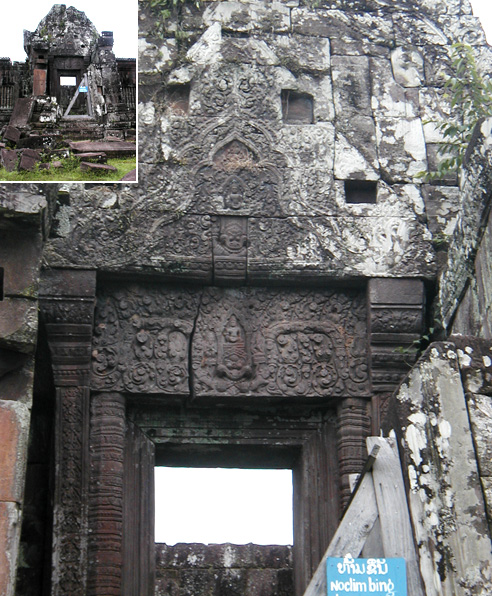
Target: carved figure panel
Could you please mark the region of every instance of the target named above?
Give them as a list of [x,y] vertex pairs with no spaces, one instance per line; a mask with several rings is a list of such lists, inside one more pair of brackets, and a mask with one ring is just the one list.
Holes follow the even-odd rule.
[[[255,289],[227,289],[211,288],[183,291],[162,287],[134,285],[124,289],[109,288],[98,297],[92,359],[92,389],[101,390],[188,395],[191,389],[193,397],[207,396],[226,397],[233,396],[327,398],[349,396],[366,396],[370,394],[366,338],[366,313],[364,295],[357,292],[295,291]],[[190,342],[192,357],[189,363]]]
[[214,276],[215,283],[240,283],[246,281],[247,259],[247,218],[235,217],[219,217],[218,220],[217,230],[214,237],[213,248]]
[[[198,164],[194,181],[195,191],[196,211],[206,213],[212,211],[218,214],[241,215],[249,215],[259,213],[272,216],[282,214],[281,201],[283,193],[283,170],[285,166],[285,160],[281,154],[272,151],[269,143],[265,146],[266,138],[254,139],[262,141],[260,145],[243,137],[233,124],[226,137],[218,142],[207,159]],[[261,156],[262,149],[267,151],[268,159]]]
[[248,289],[222,291],[210,288],[203,296],[192,348],[193,392],[196,396],[233,395],[320,397],[356,396],[369,395],[369,384],[366,346],[364,302],[357,293],[268,291]]
[[109,291],[98,298],[93,346],[92,374],[91,385],[94,390],[123,390],[135,393],[189,394],[188,357],[189,343],[200,294],[170,289],[160,290],[150,287],[133,286],[127,289]]

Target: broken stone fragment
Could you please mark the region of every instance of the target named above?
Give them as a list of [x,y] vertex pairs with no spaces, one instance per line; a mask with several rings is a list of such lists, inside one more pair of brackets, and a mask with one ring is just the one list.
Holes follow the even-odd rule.
[[107,159],[106,153],[102,152],[86,152],[84,153],[79,153],[74,156],[77,158],[89,162],[106,163]]
[[87,141],[80,141],[76,142],[70,142],[69,146],[71,150],[77,153],[94,152],[103,152],[112,157],[121,156],[127,156],[136,154],[136,145],[137,144],[123,141],[101,141],[97,142]]
[[22,151],[20,162],[18,168],[20,170],[32,170],[37,162],[41,161],[40,160],[41,151],[27,148]]
[[17,166],[18,158],[18,152],[14,150],[2,149],[0,152],[0,157],[2,166],[9,172],[11,172],[15,170]]
[[80,168],[82,171],[111,172],[118,170],[113,166],[109,165],[92,163],[88,162],[80,162]]
[[122,176],[121,181],[136,181],[136,169],[134,169],[129,172],[123,177]]
[[13,126],[9,125],[8,125],[6,129],[3,137],[5,140],[13,142],[15,144],[19,141],[21,134],[19,130]]

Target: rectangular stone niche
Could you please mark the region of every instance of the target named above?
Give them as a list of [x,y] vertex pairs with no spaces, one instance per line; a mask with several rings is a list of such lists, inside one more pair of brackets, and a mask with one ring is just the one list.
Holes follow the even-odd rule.
[[173,112],[186,114],[189,112],[190,86],[189,84],[172,84],[167,87],[167,103]]
[[281,101],[282,99],[282,116],[284,122],[292,124],[312,124],[314,121],[313,106],[313,98],[308,94],[300,93],[290,90],[282,90]]
[[345,190],[345,197],[346,203],[353,204],[375,204],[377,201],[377,182],[373,181],[357,180],[345,180],[344,184]]

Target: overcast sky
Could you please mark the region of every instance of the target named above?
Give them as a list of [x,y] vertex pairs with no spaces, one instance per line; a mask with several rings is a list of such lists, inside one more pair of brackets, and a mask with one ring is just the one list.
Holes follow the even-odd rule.
[[163,542],[171,545],[179,542],[218,543],[293,544],[292,470],[262,470],[162,468],[158,466],[155,470],[156,496],[155,542]]
[[2,32],[0,36],[0,56],[10,58],[14,61],[23,61],[27,58],[23,48],[23,30],[35,31],[40,21],[50,10],[55,3],[61,4],[65,3],[67,7],[72,6],[84,12],[99,32],[104,31],[114,31],[114,54],[120,58],[137,58],[138,18],[138,0],[77,0],[62,2],[56,2],[52,0],[21,0],[8,2],[4,0],[2,25]]

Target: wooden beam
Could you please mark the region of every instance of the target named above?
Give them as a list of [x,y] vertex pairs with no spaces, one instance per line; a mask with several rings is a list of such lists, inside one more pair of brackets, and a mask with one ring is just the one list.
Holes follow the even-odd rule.
[[328,557],[342,557],[349,553],[354,557],[358,557],[378,517],[377,505],[372,478],[370,474],[364,474],[359,487],[352,500],[351,506],[346,512],[330,544],[303,596],[326,596],[327,592],[326,567],[326,561]]
[[405,559],[407,564],[407,574],[408,596],[424,596],[423,588],[420,575],[417,555],[414,541],[400,461],[394,440],[377,437],[367,437],[368,450],[379,444],[380,449],[378,457],[373,466],[372,473],[381,529],[381,536],[385,557],[401,557]]

